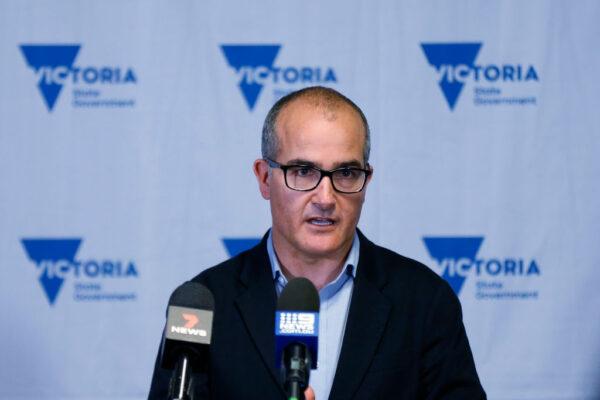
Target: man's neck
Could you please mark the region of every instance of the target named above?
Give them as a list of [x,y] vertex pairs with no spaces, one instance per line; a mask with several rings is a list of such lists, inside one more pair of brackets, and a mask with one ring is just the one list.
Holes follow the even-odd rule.
[[285,277],[289,280],[298,277],[303,277],[309,279],[319,291],[320,290],[335,279],[340,274],[351,247],[353,238],[335,253],[327,255],[307,255],[287,246],[282,246],[279,242],[277,235],[273,234],[272,238],[275,254],[279,262],[281,270]]

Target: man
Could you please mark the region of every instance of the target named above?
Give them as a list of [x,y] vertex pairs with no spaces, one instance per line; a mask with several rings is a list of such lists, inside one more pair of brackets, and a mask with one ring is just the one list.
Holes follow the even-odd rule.
[[[254,169],[261,195],[271,203],[272,227],[258,246],[198,275],[194,280],[207,286],[215,296],[215,313],[208,374],[195,377],[196,396],[218,399],[279,399],[285,396],[275,367],[274,318],[277,297],[289,279],[302,276],[312,281],[321,296],[318,368],[311,373],[310,384],[317,399],[485,399],[485,394],[479,382],[462,321],[460,303],[447,284],[426,266],[373,244],[356,229],[373,170],[369,163],[370,134],[366,117],[353,102],[332,89],[313,87],[295,92],[279,100],[267,115],[263,129],[262,158],[254,162]],[[150,398],[165,396],[169,374],[156,367]]]

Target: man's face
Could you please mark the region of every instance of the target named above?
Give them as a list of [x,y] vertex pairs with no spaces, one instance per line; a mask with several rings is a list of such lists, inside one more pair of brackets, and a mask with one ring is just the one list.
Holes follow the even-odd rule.
[[[256,160],[255,170],[263,197],[270,200],[273,226],[273,239],[278,252],[284,252],[289,255],[307,258],[342,258],[350,248],[365,196],[366,186],[362,192],[350,194],[339,193],[334,190],[330,179],[325,177],[314,190],[306,192],[294,191],[285,185],[283,170],[274,168],[268,175],[265,161]],[[329,170],[345,166],[354,166],[364,168],[363,151],[365,133],[361,119],[349,106],[343,105],[332,111],[320,109],[299,99],[287,105],[279,115],[276,125],[279,142],[279,150],[276,161],[283,165],[296,164],[306,164]]]

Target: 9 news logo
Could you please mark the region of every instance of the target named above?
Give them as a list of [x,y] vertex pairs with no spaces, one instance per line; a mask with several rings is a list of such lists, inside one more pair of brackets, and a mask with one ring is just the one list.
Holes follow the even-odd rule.
[[293,335],[297,334],[304,335],[316,335],[316,323],[317,319],[315,313],[305,312],[277,312],[277,321],[276,321],[278,328],[277,333]]

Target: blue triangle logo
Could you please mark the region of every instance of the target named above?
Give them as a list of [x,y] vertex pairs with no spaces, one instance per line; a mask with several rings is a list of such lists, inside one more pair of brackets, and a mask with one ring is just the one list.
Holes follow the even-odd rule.
[[72,67],[75,59],[80,49],[81,45],[21,45],[20,48],[28,66],[34,70],[38,81],[37,85],[47,107],[49,112],[53,110],[55,104],[62,89],[63,85],[60,79],[64,79]]
[[30,260],[35,263],[38,268],[42,270],[40,274],[39,281],[47,297],[49,304],[53,305],[64,282],[63,278],[57,274],[48,270],[45,266],[46,263],[52,263],[56,264],[62,262],[74,263],[75,256],[81,243],[81,239],[22,239],[21,242]]
[[422,43],[421,47],[430,65],[435,68],[440,78],[438,83],[441,89],[451,111],[453,110],[464,85],[460,79],[454,79],[454,72],[458,66],[464,66],[471,70],[474,67],[476,58],[483,43]]
[[[464,258],[470,260],[472,266],[484,238],[482,237],[422,237],[425,245],[431,257],[436,260],[440,266],[444,264],[444,260],[448,260],[457,261]],[[452,274],[448,267],[443,272],[442,276],[450,285],[456,294],[459,294],[466,278],[458,274]]]
[[230,257],[234,257],[242,252],[251,248],[257,245],[261,241],[261,237],[249,237],[247,238],[223,238],[222,240],[225,247]]
[[253,110],[264,85],[258,78],[264,79],[266,74],[272,70],[275,59],[282,45],[222,45],[221,49],[226,59],[229,66],[235,69],[239,80],[238,85],[250,111]]

